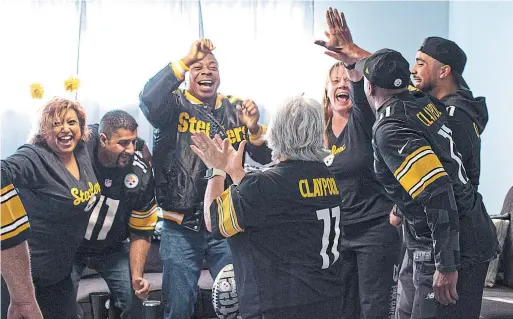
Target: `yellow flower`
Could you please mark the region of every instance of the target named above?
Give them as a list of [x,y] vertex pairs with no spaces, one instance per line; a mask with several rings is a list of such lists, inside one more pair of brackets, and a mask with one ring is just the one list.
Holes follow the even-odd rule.
[[75,91],[76,90],[80,87],[80,81],[78,78],[74,77],[71,77],[64,81],[65,90],[71,92]]
[[33,99],[42,99],[42,98],[44,94],[44,89],[41,85],[40,83],[32,83],[30,86],[31,95]]

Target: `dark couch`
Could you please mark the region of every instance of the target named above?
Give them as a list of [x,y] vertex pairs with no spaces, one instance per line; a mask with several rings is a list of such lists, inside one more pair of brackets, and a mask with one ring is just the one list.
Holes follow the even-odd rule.
[[[84,319],[93,319],[90,301],[89,294],[95,292],[109,292],[106,282],[95,272],[89,269],[86,269],[81,279],[78,291],[77,300],[84,311]],[[153,300],[161,300],[162,274],[162,265],[160,260],[159,251],[160,240],[153,240],[148,257],[144,276],[150,283],[151,287],[151,291],[148,299]],[[195,312],[193,318],[199,319],[208,318],[216,318],[211,299],[211,292],[213,281],[206,264],[204,264],[198,286],[199,291],[198,298],[195,307]],[[142,318],[141,314],[134,314],[134,318]],[[140,312],[137,306],[135,312]]]

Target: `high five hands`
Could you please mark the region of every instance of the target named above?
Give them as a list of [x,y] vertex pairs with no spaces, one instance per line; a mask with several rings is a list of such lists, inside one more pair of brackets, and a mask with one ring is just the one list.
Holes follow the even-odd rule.
[[328,31],[324,31],[328,41],[320,40],[316,40],[314,43],[327,49],[326,54],[338,60],[343,62],[347,65],[355,63],[363,57],[361,56],[367,56],[371,53],[367,53],[356,45],[354,43],[343,12],[339,13],[337,9],[333,9],[330,7],[326,12],[326,20],[328,27]]

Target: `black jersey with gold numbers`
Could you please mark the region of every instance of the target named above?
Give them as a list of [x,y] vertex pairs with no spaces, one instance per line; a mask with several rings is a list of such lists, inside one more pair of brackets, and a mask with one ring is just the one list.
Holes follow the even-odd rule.
[[[375,170],[379,179],[405,216],[417,240],[408,243],[409,247],[432,245],[435,253],[435,261],[439,270],[455,270],[461,265],[489,260],[495,256],[496,239],[493,224],[487,213],[481,196],[468,180],[460,155],[453,141],[451,129],[447,125],[445,107],[437,100],[431,99],[421,92],[405,92],[392,98],[378,110],[378,117],[373,129],[373,144],[375,155]],[[433,199],[442,194],[448,198],[446,203],[432,203]]]
[[91,136],[87,144],[96,175],[102,186],[102,192],[98,202],[92,211],[82,245],[78,252],[82,254],[94,254],[119,248],[128,237],[129,233],[133,233],[150,237],[153,233],[157,218],[154,190],[155,185],[152,170],[142,157],[138,150],[133,157],[132,163],[123,168],[117,167],[105,167],[99,162],[97,154],[99,137],[98,130],[98,125],[90,125]]
[[[28,226],[24,217],[25,211],[30,222],[31,230],[28,240],[31,258],[32,276],[45,286],[57,283],[70,274],[75,254],[84,236],[87,226],[87,222],[93,207],[99,199],[101,189],[92,167],[87,150],[83,142],[79,142],[74,151],[80,174],[79,179],[75,178],[66,168],[55,153],[45,145],[39,144],[21,146],[16,153],[1,161],[2,195],[2,236],[6,228],[12,230],[2,237],[2,245],[12,246],[25,237],[24,231]],[[14,188],[18,191],[19,197],[13,192]],[[17,239],[16,232],[21,237]]]
[[265,170],[248,172],[239,184],[230,186],[211,206],[212,233],[218,238],[227,238],[232,252],[240,306],[240,315],[245,319],[265,313],[265,318],[340,318],[341,314],[337,311],[341,296],[341,288],[340,231],[341,227],[340,194],[334,178],[323,162],[285,161]]

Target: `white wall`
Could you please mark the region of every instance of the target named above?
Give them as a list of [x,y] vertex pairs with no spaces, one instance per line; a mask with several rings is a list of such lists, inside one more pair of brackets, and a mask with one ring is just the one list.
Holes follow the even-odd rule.
[[479,2],[450,2],[449,19],[449,38],[458,43],[466,53],[468,58],[464,76],[475,95],[486,96],[490,120],[482,136],[482,155],[480,187],[480,192],[483,196],[489,215],[499,214],[505,196],[509,188],[513,186],[513,126],[511,122],[513,115],[513,103],[510,97],[513,90],[512,80],[513,68],[513,2],[497,2],[493,1]]
[[[366,50],[373,52],[383,48],[390,48],[401,52],[410,63],[414,62],[415,55],[423,40],[429,36],[437,36],[448,37],[448,14],[449,2],[445,1],[316,1],[314,5],[314,35],[318,38],[324,36],[322,31],[326,30],[325,12],[330,6],[344,11],[348,25],[352,33],[354,42]],[[329,67],[335,61],[328,57],[315,64],[310,65],[319,65],[323,77],[320,81],[320,92],[322,92],[324,78]]]

